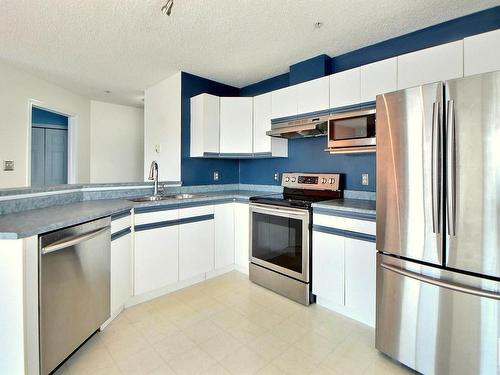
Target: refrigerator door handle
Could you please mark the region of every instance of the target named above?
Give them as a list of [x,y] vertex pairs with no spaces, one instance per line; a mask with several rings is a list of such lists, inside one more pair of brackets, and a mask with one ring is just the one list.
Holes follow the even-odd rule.
[[384,263],[380,263],[380,266],[385,269],[403,276],[409,277],[418,281],[445,288],[450,290],[468,294],[480,297],[490,298],[491,299],[500,300],[500,294],[493,292],[488,291],[459,284],[447,282],[431,277],[422,275],[418,273],[406,270],[401,269],[397,267]]
[[432,184],[431,188],[432,210],[432,215],[433,233],[440,233],[439,201],[440,177],[440,151],[439,147],[440,143],[440,102],[433,102],[432,129],[432,154],[431,158]]
[[446,173],[447,179],[446,184],[447,182],[447,200],[448,234],[451,236],[455,236],[455,232],[456,220],[455,216],[456,204],[456,155],[455,132],[454,102],[455,101],[449,99],[448,103],[447,114],[447,153],[446,157],[447,161],[447,168]]

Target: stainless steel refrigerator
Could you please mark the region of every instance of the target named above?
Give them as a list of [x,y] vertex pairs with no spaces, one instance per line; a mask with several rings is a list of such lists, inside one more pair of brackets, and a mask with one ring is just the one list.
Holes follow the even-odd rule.
[[500,71],[443,82],[439,82],[377,96],[377,305],[376,316],[376,347],[383,353],[424,374],[499,374],[500,302]]

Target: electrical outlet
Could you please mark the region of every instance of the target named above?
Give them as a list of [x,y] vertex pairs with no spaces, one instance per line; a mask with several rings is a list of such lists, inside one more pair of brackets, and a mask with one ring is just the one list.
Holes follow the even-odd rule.
[[14,171],[14,161],[12,160],[4,160],[3,165],[3,170],[6,171]]
[[365,186],[369,185],[369,174],[362,174],[362,185],[366,185]]
[[156,144],[155,147],[155,152],[158,154],[162,153],[161,152],[161,144]]
[[218,171],[214,171],[213,174],[213,179],[214,181],[218,181],[220,176],[219,172]]
[[279,182],[279,173],[277,172],[275,172],[273,176],[274,178],[274,180],[275,182]]

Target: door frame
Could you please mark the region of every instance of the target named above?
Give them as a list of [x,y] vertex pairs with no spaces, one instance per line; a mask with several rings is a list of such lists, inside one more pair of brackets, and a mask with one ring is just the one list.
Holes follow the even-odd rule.
[[26,179],[26,186],[31,187],[31,145],[32,139],[31,135],[32,123],[32,110],[34,107],[68,117],[68,151],[67,168],[68,184],[77,184],[77,164],[78,156],[77,149],[78,131],[77,133],[78,116],[70,111],[68,111],[63,108],[56,107],[35,99],[28,99],[28,113],[27,136]]

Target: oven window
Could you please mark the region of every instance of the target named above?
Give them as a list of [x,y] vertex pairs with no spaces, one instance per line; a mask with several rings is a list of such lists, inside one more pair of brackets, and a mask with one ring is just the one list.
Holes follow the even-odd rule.
[[302,245],[302,220],[289,218],[254,212],[252,216],[252,256],[259,259],[302,274],[302,254],[303,250]]
[[363,138],[371,138],[375,137],[375,117],[376,116],[372,115],[365,116],[345,119],[331,120],[329,126],[331,126],[330,133],[335,141],[342,140],[354,139]]

